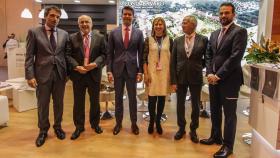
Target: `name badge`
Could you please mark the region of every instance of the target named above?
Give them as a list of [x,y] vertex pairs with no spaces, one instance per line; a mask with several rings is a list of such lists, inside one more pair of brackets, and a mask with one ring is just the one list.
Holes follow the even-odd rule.
[[158,71],[162,70],[162,66],[160,62],[157,62],[156,65],[156,70]]

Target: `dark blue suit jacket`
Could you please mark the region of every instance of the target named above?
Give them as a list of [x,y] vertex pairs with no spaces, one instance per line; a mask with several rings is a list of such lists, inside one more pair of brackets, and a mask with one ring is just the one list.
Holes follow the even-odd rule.
[[247,30],[234,24],[232,24],[228,29],[226,33],[223,37],[219,46],[217,46],[217,40],[220,32],[220,28],[212,33],[209,41],[206,56],[206,66],[207,70],[206,74],[216,74],[221,79],[217,82],[221,87],[225,96],[230,97],[237,97],[240,87],[243,83],[243,76],[241,66],[241,61],[243,57],[246,48],[247,42]]
[[122,35],[122,25],[111,32],[109,36],[108,43],[108,49],[107,72],[112,72],[114,77],[118,77],[121,76],[125,66],[126,66],[128,73],[128,74],[131,78],[135,78],[138,72],[139,73],[143,73],[143,44],[144,40],[142,31],[136,28],[132,27],[132,30],[128,48],[126,49],[124,46]]

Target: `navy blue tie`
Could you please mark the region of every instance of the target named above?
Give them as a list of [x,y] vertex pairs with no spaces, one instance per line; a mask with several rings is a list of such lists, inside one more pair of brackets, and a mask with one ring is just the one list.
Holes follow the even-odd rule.
[[55,30],[53,29],[51,29],[50,32],[51,32],[50,37],[50,42],[54,52],[56,49],[56,42],[54,34]]

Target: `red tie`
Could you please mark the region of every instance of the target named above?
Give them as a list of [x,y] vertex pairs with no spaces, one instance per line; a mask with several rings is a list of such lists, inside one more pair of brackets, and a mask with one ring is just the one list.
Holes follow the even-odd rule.
[[125,29],[125,34],[124,41],[124,45],[126,49],[128,48],[129,40],[129,34],[130,28],[129,30],[128,25]]
[[84,49],[84,65],[87,65],[89,62],[89,55],[90,51],[89,46],[89,36],[88,35],[84,35],[84,41],[83,45]]

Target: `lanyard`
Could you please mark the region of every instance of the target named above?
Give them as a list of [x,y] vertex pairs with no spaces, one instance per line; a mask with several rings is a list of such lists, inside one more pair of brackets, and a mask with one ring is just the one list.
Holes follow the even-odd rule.
[[158,58],[159,60],[157,61],[160,61],[160,57],[162,46],[163,41],[163,37],[161,37],[160,39],[160,43],[158,39],[159,38],[155,38],[157,44],[158,50]]

